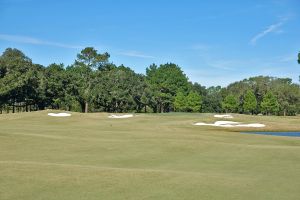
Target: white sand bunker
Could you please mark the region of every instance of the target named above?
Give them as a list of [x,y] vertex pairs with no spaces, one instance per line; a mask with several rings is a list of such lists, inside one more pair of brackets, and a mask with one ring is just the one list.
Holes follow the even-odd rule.
[[224,127],[251,127],[258,128],[265,127],[265,125],[264,124],[254,123],[248,124],[244,124],[239,122],[229,121],[216,121],[216,122],[212,124],[206,123],[201,123],[203,122],[193,124],[199,126],[207,126]]
[[225,115],[214,115],[215,118],[219,118],[232,119],[233,117],[234,116],[227,114],[223,114]]
[[127,114],[125,115],[111,115],[107,118],[130,118],[134,116],[131,114]]
[[57,117],[69,117],[72,115],[68,113],[48,113],[48,116]]

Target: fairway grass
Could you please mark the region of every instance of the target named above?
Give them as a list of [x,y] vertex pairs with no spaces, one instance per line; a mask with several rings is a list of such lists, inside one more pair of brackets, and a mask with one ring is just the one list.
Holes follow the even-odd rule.
[[84,114],[74,113],[69,118],[57,118],[48,116],[46,111],[29,113],[0,115],[0,200],[97,200],[101,199],[114,200],[148,200],[152,199],[173,200],[231,200],[235,199],[248,200],[299,200],[300,194],[300,138],[292,137],[281,137],[261,135],[240,134],[241,131],[300,131],[300,117],[277,117],[234,115],[234,121],[246,123],[262,123],[267,126],[263,128],[230,128],[193,126],[196,122],[215,123],[214,114],[187,114],[181,113],[159,114],[137,114],[133,118],[123,119],[110,119],[107,113]]

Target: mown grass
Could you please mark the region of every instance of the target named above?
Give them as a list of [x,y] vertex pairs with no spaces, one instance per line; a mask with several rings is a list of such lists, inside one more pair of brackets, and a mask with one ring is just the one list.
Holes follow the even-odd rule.
[[[268,199],[277,200],[298,200],[300,196],[300,138],[267,136],[260,135],[240,134],[241,131],[254,129],[246,129],[192,126],[194,122],[215,122],[212,114],[185,114],[181,113],[161,114],[138,114],[135,118],[123,119],[109,119],[107,113],[93,114],[85,114],[75,113],[69,118],[56,118],[47,116],[47,111],[42,112],[0,115],[0,200],[13,199],[31,200],[40,199],[54,200],[101,199],[115,200],[168,199],[172,200],[193,199],[219,199],[264,200]],[[300,117],[275,117],[235,115],[233,120],[250,123],[255,122],[265,123],[268,127],[258,130],[279,131],[300,131]]]

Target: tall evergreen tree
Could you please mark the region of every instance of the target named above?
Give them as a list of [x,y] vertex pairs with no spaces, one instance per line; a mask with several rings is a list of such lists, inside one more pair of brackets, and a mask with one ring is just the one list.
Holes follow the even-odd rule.
[[89,109],[88,106],[91,101],[92,97],[92,84],[94,76],[94,70],[99,70],[108,63],[108,60],[110,56],[108,53],[100,54],[92,47],[87,47],[81,51],[78,55],[72,70],[75,79],[77,83],[77,90],[79,97],[77,98],[84,112],[87,113]]
[[186,105],[187,111],[192,112],[200,112],[201,108],[202,100],[201,96],[198,93],[194,92],[190,92],[186,99]]
[[60,109],[60,108],[65,100],[66,86],[65,73],[65,69],[63,64],[58,64],[52,63],[54,64],[51,64],[46,68],[44,73],[45,77],[45,88],[44,86],[45,92],[45,100],[47,104],[53,108]]
[[273,114],[277,114],[277,113],[279,110],[279,104],[276,98],[273,94],[273,93],[269,91],[264,97],[262,102],[261,105],[262,112],[263,112],[268,115]]
[[255,95],[252,90],[248,90],[244,97],[243,106],[244,111],[249,113],[253,114],[257,107],[257,101]]
[[186,102],[187,104],[186,100],[187,100],[184,94],[182,94],[184,93],[180,91],[176,94],[174,102],[175,111],[183,112],[186,111],[186,105],[187,107]]
[[149,87],[153,92],[154,104],[152,108],[156,112],[165,112],[172,111],[174,107],[174,100],[176,95],[178,91],[185,91],[187,94],[189,91],[188,79],[179,66],[175,64],[171,63],[167,63],[158,67],[154,64],[150,66],[150,67],[146,69],[146,80]]
[[238,106],[238,102],[235,96],[231,94],[227,96],[226,96],[223,102],[222,101],[222,106],[223,110],[225,110],[227,112],[235,112],[237,110]]

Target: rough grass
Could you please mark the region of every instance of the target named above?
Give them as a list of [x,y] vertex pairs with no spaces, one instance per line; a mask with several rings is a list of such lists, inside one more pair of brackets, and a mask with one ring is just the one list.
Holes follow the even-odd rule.
[[[218,199],[264,200],[268,199],[277,200],[298,200],[300,196],[300,138],[267,136],[260,135],[240,134],[239,131],[248,129],[192,126],[194,122],[215,122],[212,114],[185,114],[181,113],[163,114],[141,114],[136,117],[127,119],[107,119],[108,114],[83,114],[75,113],[69,118],[56,118],[47,116],[46,112],[35,113],[11,114],[0,115],[0,199],[25,200],[64,200],[95,199],[122,200],[126,199],[135,200],[147,199],[180,200],[186,199],[205,200]],[[300,130],[300,117],[275,117],[234,115],[234,121],[238,121],[250,123],[255,122],[265,123],[267,127],[259,130],[277,131]]]

